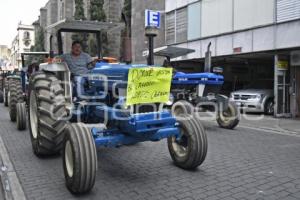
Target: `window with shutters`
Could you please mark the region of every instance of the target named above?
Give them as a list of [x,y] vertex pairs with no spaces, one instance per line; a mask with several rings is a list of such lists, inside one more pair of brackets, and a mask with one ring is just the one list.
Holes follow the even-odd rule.
[[175,43],[175,11],[173,11],[171,12],[166,14],[166,43],[169,44]]
[[176,42],[179,43],[179,42],[183,42],[187,41],[187,7],[180,9],[176,11]]
[[166,43],[169,44],[178,43],[187,41],[187,7],[186,7],[167,13],[166,16]]

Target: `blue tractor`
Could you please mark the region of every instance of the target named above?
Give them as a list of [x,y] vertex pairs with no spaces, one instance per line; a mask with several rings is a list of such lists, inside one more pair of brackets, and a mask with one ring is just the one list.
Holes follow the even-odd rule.
[[132,69],[143,69],[147,74],[151,67],[121,64],[112,64],[101,58],[100,51],[101,39],[101,31],[107,31],[118,30],[120,24],[83,21],[71,21],[65,20],[49,27],[53,32],[57,32],[58,50],[59,55],[63,53],[62,32],[83,32],[96,34],[99,60],[94,69],[90,70],[89,74],[73,77],[66,63],[62,62],[57,59],[41,65],[39,71],[30,77],[29,88],[29,123],[32,146],[35,155],[42,157],[62,152],[64,174],[67,188],[74,194],[81,194],[90,191],[94,186],[97,169],[97,147],[118,147],[135,144],[140,142],[151,141],[155,142],[164,139],[168,139],[168,147],[172,160],[176,166],[188,170],[197,168],[205,159],[207,152],[207,137],[199,119],[183,115],[177,119],[173,117],[169,111],[163,109],[163,103],[159,102],[150,105],[146,103],[140,104],[127,105],[128,75]]
[[50,54],[47,52],[27,52],[21,53],[22,65],[22,69],[14,72],[14,73],[7,77],[7,81],[5,93],[7,94],[7,104],[9,111],[10,118],[12,122],[17,122],[17,126],[18,130],[25,130],[27,125],[26,112],[26,107],[28,88],[28,79],[30,78],[31,74],[38,70],[39,64],[38,59],[32,59],[32,63],[26,65],[27,56],[31,56],[32,58],[36,58],[40,57],[45,58]]
[[[230,129],[234,129],[238,125],[240,118],[239,112],[235,104],[229,101],[228,97],[219,93],[224,83],[224,76],[222,75],[223,69],[218,67],[214,68],[212,73],[211,70],[211,59],[210,44],[207,51],[205,61],[205,73],[191,73],[175,72],[173,78],[171,90],[172,96],[172,110],[174,115],[184,114],[191,115],[206,111],[215,112],[217,122],[221,128]],[[170,59],[196,52],[194,50],[176,47],[166,47],[168,48],[163,48],[153,54],[159,56],[166,57],[165,67],[171,66]]]

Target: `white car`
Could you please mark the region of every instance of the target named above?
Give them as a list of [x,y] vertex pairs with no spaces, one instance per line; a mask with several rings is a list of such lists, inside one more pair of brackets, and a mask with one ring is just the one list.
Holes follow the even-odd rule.
[[245,112],[249,112],[264,113],[268,115],[272,115],[274,112],[274,90],[270,89],[245,89],[243,90],[239,90],[231,93],[230,97],[230,101],[235,103],[239,108]]

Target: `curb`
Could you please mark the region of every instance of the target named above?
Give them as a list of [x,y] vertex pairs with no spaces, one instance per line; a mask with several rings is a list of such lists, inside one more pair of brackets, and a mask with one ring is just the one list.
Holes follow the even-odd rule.
[[26,197],[22,187],[12,164],[10,160],[6,147],[0,135],[0,176],[1,181],[0,186],[1,184],[3,188],[4,196],[5,200],[26,200]]

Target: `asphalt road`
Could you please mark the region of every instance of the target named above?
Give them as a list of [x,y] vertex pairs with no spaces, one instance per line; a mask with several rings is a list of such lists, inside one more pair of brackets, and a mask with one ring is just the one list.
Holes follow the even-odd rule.
[[291,136],[244,128],[238,128],[232,131],[218,128],[214,123],[205,124],[209,143],[209,149],[206,161],[196,171],[185,171],[178,168],[173,165],[167,149],[166,141],[155,143],[150,142],[116,149],[98,149],[98,156],[99,168],[95,187],[90,194],[78,197],[71,195],[65,187],[61,160],[59,156],[46,159],[39,159],[33,155],[28,131],[18,132],[15,125],[9,121],[7,109],[0,104],[0,134],[3,140],[22,186],[28,200],[52,200],[83,199],[100,200],[127,199],[134,200],[151,199],[155,200],[162,199],[166,200],[177,199],[200,199],[211,200],[218,199],[227,200],[234,199],[238,200],[243,199],[300,200],[300,137]]

